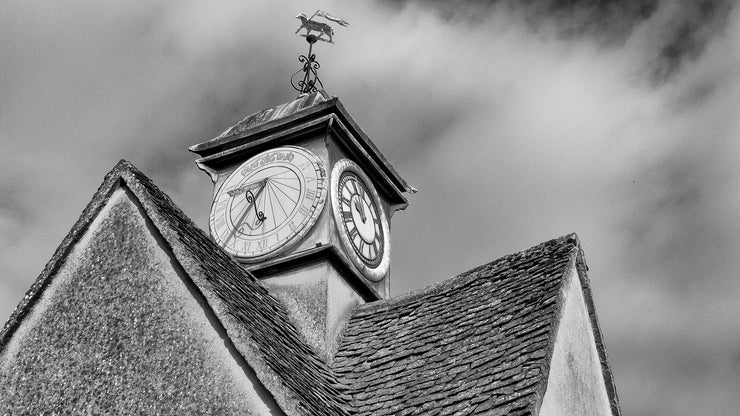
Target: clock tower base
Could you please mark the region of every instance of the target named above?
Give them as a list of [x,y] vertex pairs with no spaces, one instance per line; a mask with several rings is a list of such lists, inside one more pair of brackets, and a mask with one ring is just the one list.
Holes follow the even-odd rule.
[[405,209],[408,204],[405,194],[416,191],[404,181],[337,99],[321,91],[303,94],[293,101],[263,110],[246,117],[217,137],[189,148],[201,157],[195,162],[214,181],[214,195],[209,229],[215,241],[265,284],[273,295],[286,305],[289,314],[312,347],[328,361],[332,360],[338,346],[338,340],[354,308],[360,304],[390,298],[390,221],[394,212]]
[[352,311],[356,306],[387,297],[367,288],[332,246],[323,246],[290,258],[282,258],[276,261],[252,267],[250,271],[268,287],[273,295],[282,301],[296,326],[301,330],[309,344],[330,364],[336,352],[341,335]]

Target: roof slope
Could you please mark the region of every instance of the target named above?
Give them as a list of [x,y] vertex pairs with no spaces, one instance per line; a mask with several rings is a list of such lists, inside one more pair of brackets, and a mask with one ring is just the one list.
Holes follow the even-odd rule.
[[151,181],[128,162],[121,161],[107,174],[103,183],[74,226],[0,332],[0,349],[5,347],[15,331],[41,295],[73,246],[80,238],[121,181],[133,192],[156,227],[170,246],[178,261],[200,290],[243,356],[286,413],[337,415],[350,414],[345,397],[333,373],[303,340],[282,306],[255,278],[236,263],[219,247],[214,243],[163,193]]
[[580,250],[574,234],[549,241],[519,253],[508,256],[469,271],[445,282],[399,298],[364,305],[355,311],[345,331],[345,337],[335,358],[334,368],[341,381],[350,387],[354,405],[361,415],[472,414],[536,415],[546,386],[551,345],[557,326],[562,284],[567,272],[574,266]]

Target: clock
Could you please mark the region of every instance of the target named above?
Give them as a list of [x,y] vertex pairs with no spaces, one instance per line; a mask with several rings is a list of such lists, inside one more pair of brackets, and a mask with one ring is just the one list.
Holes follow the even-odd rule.
[[342,159],[333,167],[331,178],[331,194],[333,215],[338,228],[340,239],[350,259],[360,272],[368,279],[375,282],[382,280],[388,272],[390,261],[390,245],[388,220],[381,204],[378,194],[369,178],[360,168],[357,164],[347,159]]
[[241,261],[258,262],[280,254],[302,238],[312,227],[322,210],[326,199],[326,174],[320,159],[310,151],[296,146],[283,146],[263,152],[249,159],[234,170],[221,185],[214,199],[210,214],[210,231],[216,243]]

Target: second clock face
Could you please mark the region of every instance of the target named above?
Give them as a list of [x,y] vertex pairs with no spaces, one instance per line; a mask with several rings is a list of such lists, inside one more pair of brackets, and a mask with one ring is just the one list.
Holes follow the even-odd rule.
[[355,173],[347,171],[340,177],[339,191],[340,210],[342,214],[342,224],[354,250],[369,267],[375,267],[380,263],[384,249],[384,234],[378,209],[367,187]]
[[390,259],[390,246],[388,221],[379,196],[368,176],[353,162],[347,159],[343,159],[334,166],[331,177],[331,190],[333,214],[338,227],[339,235],[346,253],[358,270],[369,280],[377,282],[382,280],[388,272]]
[[249,159],[229,175],[217,193],[211,210],[210,221],[211,234],[216,242],[228,252],[245,261],[260,261],[280,253],[293,242],[300,240],[315,222],[324,205],[326,194],[326,174],[318,157],[305,149],[291,146],[284,146],[261,153]]

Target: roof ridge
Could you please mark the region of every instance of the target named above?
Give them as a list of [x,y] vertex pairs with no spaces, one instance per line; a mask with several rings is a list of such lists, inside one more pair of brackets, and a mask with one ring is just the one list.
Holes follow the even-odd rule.
[[475,272],[480,270],[514,258],[518,256],[523,256],[530,252],[534,251],[550,244],[565,242],[574,245],[574,249],[579,250],[581,246],[580,241],[576,233],[572,232],[552,239],[520,251],[505,255],[482,265],[473,268],[441,281],[433,283],[424,287],[410,291],[388,299],[383,299],[358,306],[352,314],[366,311],[382,309],[406,303],[427,295],[435,294],[447,288],[452,288],[457,285],[464,285],[479,278]]
[[122,158],[104,177],[104,179],[69,231],[59,244],[39,275],[11,314],[0,332],[0,350],[4,347],[32,306],[46,287],[51,276],[56,272],[74,244],[79,240],[111,195],[116,182],[120,177],[121,172],[134,166]]

